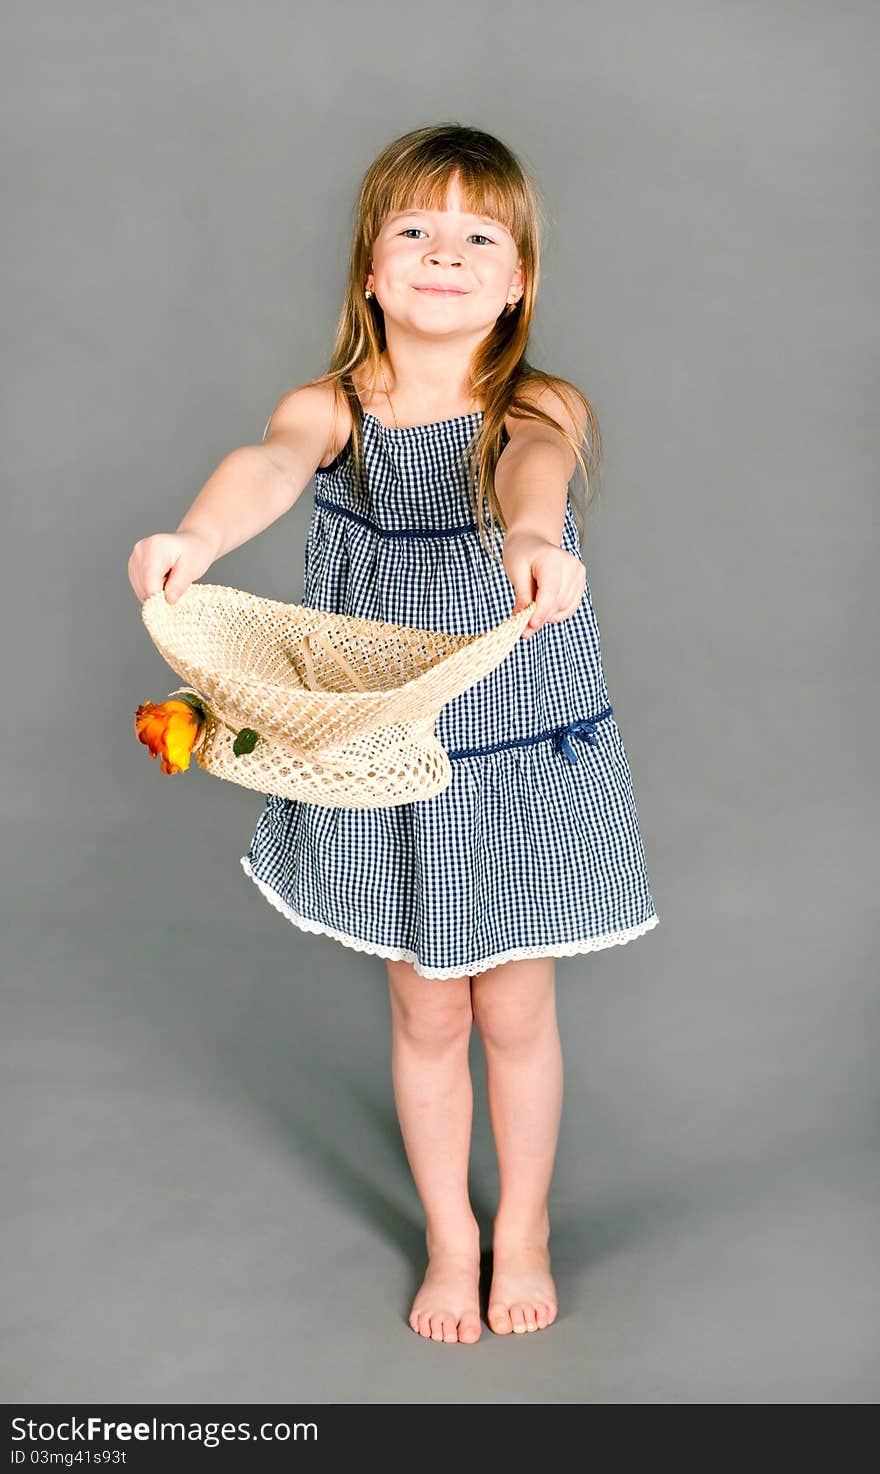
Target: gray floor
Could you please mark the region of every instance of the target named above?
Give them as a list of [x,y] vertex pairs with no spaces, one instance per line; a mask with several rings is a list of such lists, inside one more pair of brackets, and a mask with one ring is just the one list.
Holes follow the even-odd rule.
[[[153,766],[156,823],[137,845],[122,819],[54,825],[52,849],[32,826],[18,841],[19,902],[7,940],[2,1064],[6,1266],[3,1401],[632,1402],[875,1401],[878,1387],[877,1179],[874,1158],[876,1068],[870,1019],[878,1005],[867,953],[851,930],[848,957],[828,957],[828,939],[782,925],[774,899],[743,891],[695,924],[686,895],[657,896],[661,927],[627,946],[557,963],[567,1099],[552,1204],[560,1318],[548,1332],[448,1346],[422,1342],[405,1323],[423,1260],[419,1209],[400,1141],[390,1084],[384,963],[298,931],[270,908],[238,866],[239,844],[261,801],[226,784],[210,806],[206,774],[172,780],[180,807],[170,821],[167,782]],[[496,1185],[479,1044],[474,1045],[476,1116],[472,1173],[475,1207],[488,1230]]]

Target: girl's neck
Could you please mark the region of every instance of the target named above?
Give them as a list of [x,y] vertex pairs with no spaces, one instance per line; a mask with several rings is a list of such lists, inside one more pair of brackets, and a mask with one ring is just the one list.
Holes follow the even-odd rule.
[[[460,381],[449,384],[445,392],[432,385],[426,394],[427,384],[423,381],[420,385],[407,388],[396,379],[390,365],[383,356],[375,383],[370,383],[365,366],[355,375],[355,386],[363,409],[390,426],[396,423],[402,428],[408,425],[419,425],[461,416],[482,410],[484,406],[473,398],[469,398]],[[390,397],[386,392],[386,382]]]

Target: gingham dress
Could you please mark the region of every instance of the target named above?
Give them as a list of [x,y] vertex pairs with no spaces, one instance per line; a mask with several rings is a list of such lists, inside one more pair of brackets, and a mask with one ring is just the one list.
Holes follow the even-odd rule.
[[[494,671],[440,709],[435,729],[451,760],[452,778],[446,790],[425,800],[375,809],[343,809],[268,795],[242,866],[275,908],[301,929],[326,935],[355,950],[409,962],[425,978],[472,976],[507,961],[534,956],[567,956],[629,941],[657,925],[627,757],[608,697],[600,653],[600,638],[588,584],[576,613],[519,641]],[[421,426],[390,428],[364,410],[363,427],[367,497],[356,488],[349,442],[331,464],[316,471],[314,505],[305,548],[303,603],[326,610],[458,634],[480,633],[509,617],[515,592],[502,566],[491,561],[480,541],[466,472],[458,459],[482,419],[482,410]],[[561,547],[582,556],[569,498]]]

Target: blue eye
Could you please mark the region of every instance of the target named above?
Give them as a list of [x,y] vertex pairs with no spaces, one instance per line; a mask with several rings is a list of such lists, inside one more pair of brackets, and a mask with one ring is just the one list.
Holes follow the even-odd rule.
[[[492,240],[486,236],[479,233],[474,233],[470,238],[477,238],[485,241],[490,244],[494,244]],[[413,232],[424,233],[420,228],[414,227],[404,228],[401,234],[406,235]]]

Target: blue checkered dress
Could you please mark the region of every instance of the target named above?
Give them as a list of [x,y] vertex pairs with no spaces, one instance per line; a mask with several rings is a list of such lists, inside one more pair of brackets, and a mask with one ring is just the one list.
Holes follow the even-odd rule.
[[[440,709],[435,731],[451,759],[452,779],[446,790],[425,800],[377,809],[343,809],[268,795],[242,866],[276,909],[303,930],[324,934],[359,951],[408,962],[425,978],[472,976],[509,960],[541,955],[566,956],[629,941],[657,925],[625,748],[608,699],[589,584],[576,614],[521,640],[494,671]],[[489,559],[480,542],[466,472],[458,459],[483,416],[479,411],[422,426],[390,428],[363,412],[367,496],[356,487],[349,443],[329,466],[317,469],[313,511],[305,549],[303,603],[331,611],[459,634],[480,633],[509,617],[515,598],[504,568]],[[581,556],[569,498],[561,547]]]

